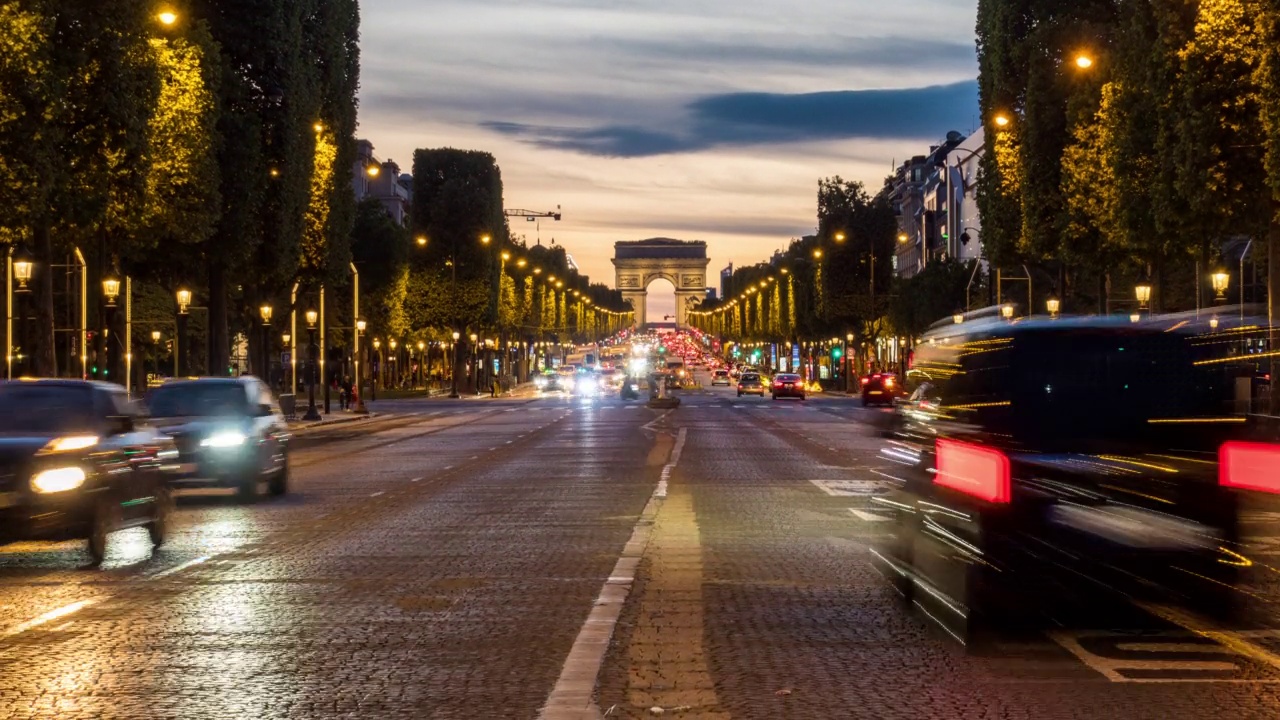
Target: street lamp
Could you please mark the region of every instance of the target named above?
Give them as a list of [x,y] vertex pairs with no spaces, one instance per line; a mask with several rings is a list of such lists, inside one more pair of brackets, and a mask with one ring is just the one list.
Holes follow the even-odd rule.
[[1076,57],[1075,62],[1076,66],[1081,69],[1088,69],[1092,67],[1095,61],[1089,56],[1084,54],[1081,54]]
[[1010,125],[1011,121],[1009,117],[1003,114],[995,115],[994,121],[995,125],[1000,128],[1004,128]]
[[423,247],[427,245],[429,239],[424,235],[419,235],[414,239],[419,247]]
[[1046,302],[1046,307],[1051,318],[1057,318],[1061,307],[1061,301],[1055,297],[1050,297]]
[[469,334],[470,346],[470,352],[471,358],[470,362],[471,368],[469,378],[473,383],[474,394],[479,395],[479,368],[477,364],[477,360],[476,347],[479,336],[475,333]]
[[1229,285],[1229,274],[1224,270],[1218,270],[1211,275],[1211,281],[1213,289],[1216,294],[1216,300],[1223,301],[1226,299],[1225,294]]
[[1212,316],[1209,322],[1211,329],[1216,330],[1219,325],[1219,319],[1216,315]]
[[964,323],[964,315],[960,313],[955,313],[952,318],[954,324],[958,325]]
[[109,272],[102,280],[103,294],[106,300],[106,305],[113,308],[120,293],[121,282],[113,272]]
[[175,24],[178,18],[177,14],[170,10],[165,10],[160,12],[156,16],[160,23],[166,26],[171,26]]
[[485,234],[480,237],[480,242],[485,245],[489,245],[491,241],[491,237],[489,234]]
[[842,232],[837,232],[834,236],[834,240],[837,242],[844,242],[847,236]]
[[450,373],[452,384],[452,388],[449,397],[455,399],[459,398],[456,369],[457,361],[457,344],[461,336],[458,331],[454,331],[451,335],[453,342],[451,348],[452,364],[450,369]]
[[21,293],[29,291],[28,283],[32,278],[34,270],[34,262],[30,253],[24,246],[20,246],[13,254],[13,260],[12,264],[14,277],[18,282],[17,292]]
[[419,354],[419,370],[418,375],[425,389],[426,386],[426,371],[429,369],[425,360],[425,351],[426,345],[424,341],[417,341],[417,347]]
[[371,178],[376,178],[380,173],[380,166],[376,165],[369,165],[366,169],[367,175]]
[[813,256],[815,259],[819,259],[823,257],[823,252],[820,248],[813,251]]
[[262,379],[267,382],[270,382],[270,368],[271,364],[270,355],[270,329],[273,312],[273,307],[269,304],[264,304],[260,306],[259,311],[262,322]]
[[1139,284],[1135,287],[1135,295],[1138,302],[1140,310],[1146,310],[1152,294],[1152,286],[1144,282]]
[[308,409],[303,419],[307,421],[317,421],[321,419],[315,401],[315,385],[317,377],[317,365],[319,350],[316,344],[316,324],[318,320],[318,312],[314,310],[306,310],[305,316],[309,338],[308,349]]
[[898,233],[897,239],[899,243],[905,243],[909,241],[909,236],[904,232]]
[[173,342],[174,350],[175,376],[182,377],[188,373],[185,354],[188,337],[187,330],[188,310],[192,302],[192,292],[184,288],[176,291],[175,297],[178,308],[176,323],[176,332]]
[[1014,314],[1014,307],[1010,304],[1006,304],[1002,306],[1001,311],[1002,317],[1007,320],[1012,319]]
[[153,352],[155,359],[155,375],[159,377],[159,364],[160,360],[159,351],[159,344],[162,334],[160,330],[153,330],[150,334],[153,344]]

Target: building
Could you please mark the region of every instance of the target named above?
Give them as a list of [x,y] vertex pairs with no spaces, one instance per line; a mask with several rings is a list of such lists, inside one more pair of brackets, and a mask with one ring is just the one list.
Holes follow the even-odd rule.
[[373,144],[367,140],[357,140],[357,157],[352,166],[352,186],[357,202],[372,197],[381,201],[388,213],[396,222],[407,226],[410,221],[409,209],[412,196],[412,175],[402,174],[398,165],[391,158],[383,162],[375,157]]
[[732,263],[720,271],[720,297],[727,298],[730,294],[730,287],[734,271],[734,267]]
[[898,218],[899,236],[894,260],[896,273],[906,278],[917,274],[930,262],[961,255],[957,249],[960,245],[956,224],[963,213],[961,200],[965,185],[960,175],[966,166],[953,167],[953,158],[963,158],[966,154],[958,149],[966,143],[965,136],[952,130],[941,144],[931,147],[928,155],[915,156],[899,166],[884,188]]
[[953,217],[950,235],[953,239],[952,255],[962,261],[983,260],[981,237],[982,225],[977,202],[977,181],[980,169],[980,163],[985,151],[985,131],[980,129],[954,149],[950,162],[956,207]]

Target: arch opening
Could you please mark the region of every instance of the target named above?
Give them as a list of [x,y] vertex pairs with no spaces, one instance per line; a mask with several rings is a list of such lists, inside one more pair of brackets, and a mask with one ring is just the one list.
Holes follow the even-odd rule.
[[676,320],[676,287],[670,279],[660,275],[651,277],[645,289],[647,295],[645,323],[670,323]]

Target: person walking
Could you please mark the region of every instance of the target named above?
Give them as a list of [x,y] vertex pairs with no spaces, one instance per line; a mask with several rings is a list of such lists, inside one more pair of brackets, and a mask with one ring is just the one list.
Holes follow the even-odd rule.
[[498,398],[501,394],[501,382],[495,374],[491,381],[491,398]]

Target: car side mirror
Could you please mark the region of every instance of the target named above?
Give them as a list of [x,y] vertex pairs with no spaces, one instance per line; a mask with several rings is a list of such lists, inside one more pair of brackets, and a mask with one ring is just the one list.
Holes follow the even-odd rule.
[[133,416],[129,415],[116,415],[107,417],[107,425],[109,433],[113,435],[125,434],[134,432],[135,428],[135,420]]

